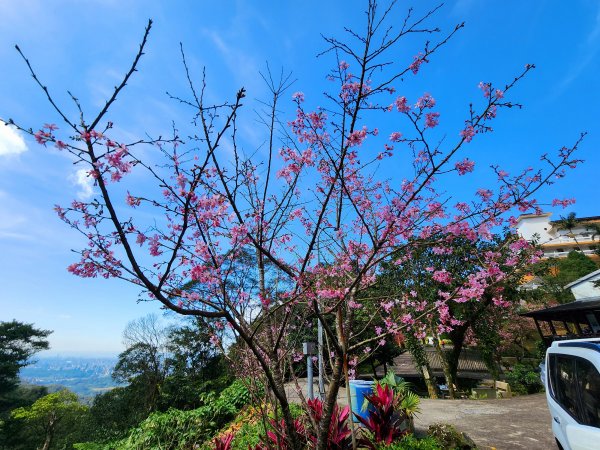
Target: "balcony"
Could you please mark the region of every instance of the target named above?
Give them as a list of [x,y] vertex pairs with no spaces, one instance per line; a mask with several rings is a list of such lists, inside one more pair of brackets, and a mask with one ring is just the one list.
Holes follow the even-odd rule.
[[[567,251],[560,251],[544,250],[544,257],[547,258],[565,258],[568,256],[569,252],[573,250],[574,249],[570,249]],[[594,250],[592,249],[585,249],[581,250],[578,250],[581,252],[585,255],[590,256],[594,255]]]
[[591,235],[579,235],[574,237],[563,235],[552,239],[541,245],[543,246],[547,245],[568,244],[577,244],[594,245],[599,243],[599,241],[594,241]]

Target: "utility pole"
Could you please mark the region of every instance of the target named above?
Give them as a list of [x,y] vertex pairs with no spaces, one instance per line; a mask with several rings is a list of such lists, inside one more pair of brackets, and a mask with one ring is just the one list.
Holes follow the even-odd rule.
[[303,352],[307,359],[307,395],[310,400],[314,399],[313,384],[314,384],[313,369],[313,363],[312,358],[316,351],[316,347],[314,342],[303,342]]
[[323,327],[321,321],[317,317],[318,333],[318,378],[319,396],[322,402],[325,400],[324,375],[324,363],[323,352],[324,348],[323,341]]

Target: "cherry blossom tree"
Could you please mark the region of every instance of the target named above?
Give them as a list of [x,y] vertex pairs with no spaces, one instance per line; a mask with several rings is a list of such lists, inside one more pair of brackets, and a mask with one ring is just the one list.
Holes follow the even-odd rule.
[[[60,218],[89,242],[68,270],[79,277],[118,278],[136,285],[150,297],[174,312],[208,319],[215,345],[227,347],[227,335],[244,344],[280,409],[291,448],[299,448],[284,382],[295,350],[286,338],[291,327],[309,319],[321,322],[331,353],[332,366],[322,419],[313,425],[318,435],[317,448],[325,449],[330,421],[342,382],[349,379],[352,361],[367,348],[373,349],[450,302],[478,302],[483,291],[505,277],[493,252],[481,255],[480,268],[460,286],[446,292],[424,310],[413,314],[401,307],[403,299],[372,299],[386,327],[364,336],[353,327],[355,311],[361,307],[361,294],[374,283],[383,261],[410,259],[421,245],[451,248],[437,236],[453,236],[466,240],[491,239],[491,229],[515,222],[510,211],[541,211],[534,194],[580,162],[574,154],[583,136],[553,156],[543,155],[540,166],[509,175],[500,165],[492,167],[494,182],[475,191],[472,198],[456,199],[444,187],[451,177],[465,176],[474,170],[476,139],[492,131],[491,125],[500,111],[521,106],[508,99],[515,85],[535,67],[530,65],[505,85],[482,81],[480,101],[470,105],[462,129],[447,130],[445,140],[437,139],[443,120],[430,93],[411,99],[402,93],[402,80],[419,74],[464,24],[460,24],[446,34],[429,24],[438,7],[417,18],[410,9],[400,21],[393,4],[382,9],[372,0],[368,2],[364,34],[348,30],[347,41],[325,38],[328,48],[322,56],[334,59],[324,107],[311,108],[314,99],[298,91],[290,96],[296,111],[292,119],[280,115],[280,106],[289,100],[290,77],[274,78],[269,71],[263,77],[271,93],[261,117],[267,147],[264,159],[244,150],[238,125],[244,110],[245,89],[220,104],[207,104],[205,78],[197,85],[181,51],[191,93],[173,97],[193,110],[193,130],[183,133],[174,127],[172,137],[142,138],[131,143],[119,139],[106,115],[133,75],[146,48],[152,22],[148,25],[131,66],[104,106],[90,118],[80,107],[77,118],[70,118],[37,76],[29,61],[23,57],[36,83],[40,86],[63,124],[45,124],[38,132],[7,121],[34,136],[38,143],[68,152],[94,181],[97,194],[93,199],[55,207]],[[431,38],[411,55],[399,51],[399,42],[412,35]],[[140,191],[130,174],[153,180],[155,189]],[[449,285],[455,276],[442,270],[431,274],[437,282]],[[383,167],[396,167],[407,175],[401,179],[386,176]]]
[[[483,341],[499,334],[501,323],[515,308],[521,296],[516,288],[527,273],[532,264],[538,261],[543,253],[537,248],[525,242],[515,233],[507,233],[503,235],[474,236],[466,238],[452,234],[435,236],[433,244],[425,243],[413,248],[411,258],[407,259],[400,254],[401,261],[384,263],[375,288],[375,295],[397,299],[392,306],[389,301],[382,304],[398,309],[409,328],[404,334],[407,339],[407,346],[418,368],[422,371],[429,391],[434,394],[435,386],[427,358],[421,341],[428,336],[433,337],[433,343],[442,365],[450,397],[454,399],[454,386],[457,382],[458,365],[461,353],[468,336],[471,343],[479,344],[480,350],[484,348]],[[481,285],[465,299],[460,296],[466,286],[475,286],[468,280],[481,276],[483,270],[494,273],[494,282]],[[443,338],[448,338],[453,346],[449,349],[442,348],[439,342]],[[418,320],[413,319],[426,310],[430,310]],[[497,356],[497,349],[491,349]]]

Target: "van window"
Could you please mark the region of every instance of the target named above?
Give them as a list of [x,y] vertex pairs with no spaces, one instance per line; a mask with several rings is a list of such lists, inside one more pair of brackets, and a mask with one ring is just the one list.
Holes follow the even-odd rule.
[[562,408],[568,412],[577,422],[581,424],[600,428],[600,374],[591,362],[582,358],[569,355],[551,354],[549,358],[549,366],[547,370],[547,375],[550,386],[550,394]]
[[581,395],[582,405],[581,423],[583,424],[600,428],[600,375],[592,363],[583,359],[577,358],[576,364],[577,366],[577,377]]
[[552,394],[556,401],[568,412],[579,421],[577,414],[577,387],[575,375],[575,358],[565,355],[553,355],[550,359],[550,372],[552,379]]

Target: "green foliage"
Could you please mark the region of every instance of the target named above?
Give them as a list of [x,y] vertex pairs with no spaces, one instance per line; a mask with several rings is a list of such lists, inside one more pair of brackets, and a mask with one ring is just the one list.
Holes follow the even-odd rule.
[[32,405],[38,399],[48,394],[47,387],[28,385],[20,385],[15,389],[9,392],[0,400],[0,449],[25,450],[35,447],[36,443],[35,437],[23,421],[12,418],[10,415],[11,410]]
[[172,407],[179,409],[191,409],[199,407],[202,403],[200,397],[201,392],[219,391],[227,387],[233,381],[227,369],[224,358],[210,342],[209,328],[203,318],[192,318],[184,325],[170,331],[166,345],[169,356],[166,361],[168,373],[161,387],[161,395],[159,408]]
[[30,448],[39,448],[44,444],[46,448],[68,448],[73,443],[82,439],[84,431],[82,426],[87,418],[88,408],[79,402],[76,394],[65,389],[45,396],[35,401],[31,406],[18,408],[11,412],[11,418],[23,423],[19,439],[26,440]]
[[473,441],[467,435],[456,430],[452,425],[446,424],[438,424],[440,423],[429,426],[428,431],[428,435],[434,438],[439,444],[442,449],[457,450],[473,450],[478,448]]
[[181,450],[193,449],[196,445],[205,441],[214,429],[211,421],[206,419],[206,409],[200,409],[185,411],[172,409],[165,412],[154,412],[138,426],[132,430],[127,438],[118,443],[116,450],[144,450],[148,449]]
[[598,269],[597,264],[590,258],[581,252],[575,251],[571,251],[566,258],[545,260],[535,266],[533,272],[538,277],[541,282],[541,286],[530,294],[536,299],[540,299],[548,301],[557,301],[562,304],[574,301],[574,297],[572,293],[569,289],[564,289],[566,285]]
[[40,386],[25,384],[20,384],[15,389],[10,391],[0,398],[0,419],[4,417],[8,417],[10,411],[17,408],[29,406],[42,397],[48,394],[48,389],[44,386]]
[[12,390],[18,385],[18,374],[20,369],[30,363],[29,358],[38,351],[48,349],[49,345],[47,339],[51,331],[45,330],[41,330],[34,328],[33,324],[27,324],[14,320],[9,322],[0,322],[0,397]]
[[209,404],[209,407],[212,408],[212,414],[216,417],[224,417],[233,416],[240,409],[251,401],[251,394],[242,380],[235,380],[230,386],[223,390],[214,403]]
[[511,370],[506,373],[506,380],[509,384],[511,386],[512,392],[523,395],[537,393],[543,391],[543,385],[540,378],[540,374],[530,367],[522,364],[516,364]]
[[[98,449],[107,450],[141,450],[157,448],[163,450],[184,450],[191,449],[211,438],[223,425],[232,420],[242,407],[246,405],[251,399],[250,393],[241,380],[236,380],[218,395],[213,392],[202,395],[203,406],[195,409],[184,411],[185,410],[170,409],[165,412],[154,412],[129,432],[128,436],[120,441],[101,445]],[[94,443],[79,444],[81,450],[97,450]]]
[[249,447],[253,448],[263,440],[266,433],[265,425],[259,420],[255,420],[254,422],[243,423],[235,435],[232,445],[231,450],[248,450]]
[[380,450],[444,450],[436,438],[429,436],[422,438],[417,438],[412,433],[403,437],[402,439],[392,443],[392,444],[379,447]]
[[[249,400],[249,393],[237,383],[226,389],[227,398],[209,392],[214,390],[219,391],[229,386],[231,378],[224,364],[224,359],[211,346],[205,323],[198,319],[190,320],[180,327],[165,328],[155,316],[147,316],[129,324],[124,333],[127,349],[121,354],[113,373],[114,378],[127,384],[95,397],[90,413],[88,438],[96,443],[117,441],[126,437],[131,429],[139,425],[154,412],[166,413],[170,410],[189,410],[201,408],[203,420],[211,430],[216,428],[233,416],[238,409]],[[166,419],[180,420],[171,414]],[[155,422],[162,420],[161,416],[155,416]]]
[[388,371],[383,379],[376,381],[376,385],[388,386],[394,391],[395,405],[395,409],[402,411],[403,414],[410,419],[420,412],[420,399],[418,395],[412,391],[412,385],[401,377],[397,376],[393,371]]
[[124,387],[118,387],[95,397],[90,410],[89,429],[90,429],[88,438],[95,441],[102,442],[120,439],[126,436],[129,429],[137,425],[148,416],[148,412],[144,407],[144,401],[143,396],[136,391],[137,385]]
[[73,449],[76,450],[116,450],[119,443],[104,443],[86,442],[84,443],[77,443],[73,444]]

